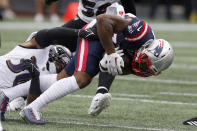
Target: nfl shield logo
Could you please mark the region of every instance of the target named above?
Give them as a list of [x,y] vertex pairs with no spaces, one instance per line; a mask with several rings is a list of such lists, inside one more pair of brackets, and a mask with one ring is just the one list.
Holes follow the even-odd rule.
[[128,30],[131,34],[133,31],[132,29],[133,29],[131,25],[128,26]]
[[133,24],[136,28],[137,28],[140,22],[140,21],[137,22]]

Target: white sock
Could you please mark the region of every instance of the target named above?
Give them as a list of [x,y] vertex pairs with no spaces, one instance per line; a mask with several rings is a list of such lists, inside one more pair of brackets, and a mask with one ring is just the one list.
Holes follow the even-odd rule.
[[29,89],[31,81],[28,81],[22,84],[20,84],[18,85],[10,88],[4,89],[3,90],[4,94],[9,98],[9,101],[11,101],[16,98],[19,97],[23,96],[27,96],[28,92],[29,94]]
[[[31,82],[32,81],[28,81],[22,84],[17,85],[17,86],[5,89],[3,91],[7,97],[8,97],[10,101],[18,97],[25,96],[27,96],[29,94],[29,90]],[[40,86],[41,92],[43,92],[48,89],[51,85],[57,81],[57,74],[51,74],[47,75],[44,75],[40,76]]]
[[49,74],[47,75],[41,75],[39,79],[40,79],[40,88],[41,92],[43,92],[48,89],[51,85],[57,81],[57,74]]
[[64,78],[56,82],[48,89],[35,100],[25,108],[33,108],[38,111],[40,111],[41,108],[48,104],[48,103],[60,98],[69,94],[79,89],[80,89],[78,85],[74,76],[70,76],[72,77]]

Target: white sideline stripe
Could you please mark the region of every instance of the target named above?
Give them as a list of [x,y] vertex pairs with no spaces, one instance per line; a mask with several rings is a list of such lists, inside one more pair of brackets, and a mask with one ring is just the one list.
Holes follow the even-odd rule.
[[[187,41],[189,42],[175,41],[170,41],[170,44],[174,47],[182,47],[186,48],[184,47],[191,48],[197,47],[197,44],[195,42],[191,42]],[[196,32],[197,32],[197,31],[196,30]]]
[[180,69],[193,70],[197,69],[197,65],[191,65],[190,63],[190,65],[176,64],[172,64],[170,68]]
[[[143,99],[139,99],[127,98],[123,98],[113,97],[112,100],[127,101],[138,102],[147,103],[162,104],[177,105],[184,105],[197,106],[197,103],[187,103],[176,101],[177,102],[167,101],[153,100]],[[93,96],[87,95],[68,95],[69,97],[84,98],[93,98]]]
[[134,78],[130,77],[126,76],[128,77],[124,76],[126,77],[120,76],[118,76],[114,79],[119,80],[134,81],[138,81],[142,82],[143,80],[143,82],[156,83],[160,83],[173,84],[177,84],[192,85],[197,85],[197,82],[193,81],[189,81],[177,80],[170,80],[162,79],[158,79],[146,78],[148,79],[142,78]]
[[148,95],[143,95],[133,94],[129,94],[115,93],[111,93],[113,97],[114,96],[120,96],[133,97],[142,97],[145,98],[143,97],[149,98],[153,96]]
[[[141,130],[152,131],[176,131],[174,130],[166,129],[162,128],[164,129],[156,128],[152,128],[140,127],[130,126],[126,126],[116,125],[118,124],[114,125],[109,123],[110,124],[103,124],[95,123],[97,124],[92,123],[82,122],[76,122],[60,121],[45,121],[48,123],[64,124],[69,125],[79,125],[86,126],[101,127],[105,127],[114,128],[129,129]],[[7,119],[10,120],[21,120],[17,118],[10,118],[12,119]]]
[[[7,29],[7,30],[11,29],[11,30],[15,29],[19,30],[30,29],[35,29],[50,28],[60,26],[64,24],[65,23],[59,22],[55,23],[45,22],[38,23],[34,22],[1,22],[0,25],[0,29]],[[170,32],[174,31],[185,32],[197,32],[196,30],[197,26],[197,24],[190,24],[192,23],[186,24],[181,24],[177,23],[173,24],[172,23],[168,24],[150,23],[150,26],[154,29],[152,30],[159,31],[166,31]]]
[[140,130],[155,131],[176,131],[174,130],[165,129],[155,128],[148,128],[142,127],[128,126],[115,125],[111,124],[99,124],[89,123],[75,122],[70,122],[56,121],[47,121],[51,123],[63,124],[67,124],[80,125],[90,126],[101,127],[106,127],[115,128],[130,129]]
[[197,94],[191,93],[181,93],[167,92],[161,92],[158,94],[164,95],[168,95],[181,96],[188,96],[197,97]]

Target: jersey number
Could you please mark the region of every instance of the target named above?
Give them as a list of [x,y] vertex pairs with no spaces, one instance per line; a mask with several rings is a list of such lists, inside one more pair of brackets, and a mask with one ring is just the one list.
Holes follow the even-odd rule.
[[[20,59],[20,63],[18,64],[14,64],[10,61],[12,60],[7,60],[6,63],[8,67],[12,72],[16,73],[20,73],[22,70],[23,72],[22,68],[24,65],[24,59]],[[28,81],[32,78],[30,74],[28,73],[23,73],[21,74],[16,76],[14,81],[13,82],[13,86],[16,86],[17,85]],[[34,63],[36,63],[36,59],[33,55],[31,58]]]
[[[85,16],[90,17],[94,16],[95,15],[94,11],[95,10],[91,8],[94,8],[96,4],[97,3],[86,0],[82,0],[83,7],[87,10],[86,11],[82,10],[82,12]],[[102,14],[106,12],[106,8],[112,4],[110,3],[106,3],[104,4],[99,7],[98,8],[96,12],[96,16]]]

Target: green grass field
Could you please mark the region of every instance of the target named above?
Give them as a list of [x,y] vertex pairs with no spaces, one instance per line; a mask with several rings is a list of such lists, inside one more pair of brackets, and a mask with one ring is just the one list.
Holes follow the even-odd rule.
[[[197,47],[197,25],[192,25],[188,24],[175,26],[177,23],[171,23],[176,27],[171,28],[169,24],[165,24],[159,27],[155,31],[157,38],[163,38],[169,41],[173,46],[175,55],[173,65],[159,76],[148,78],[141,78],[134,76],[117,77],[113,84],[110,92],[111,92],[113,99],[110,107],[96,117],[89,116],[87,113],[91,100],[95,93],[97,86],[98,80],[96,77],[89,86],[84,89],[65,97],[50,104],[42,110],[43,119],[48,123],[42,126],[31,125],[26,123],[18,117],[18,112],[7,112],[6,115],[7,120],[1,123],[6,131],[41,131],[45,130],[50,131],[129,131],[196,131],[197,127],[193,126],[184,126],[182,123],[183,121],[196,116],[197,118]],[[25,40],[31,32],[41,29],[58,25],[50,25],[49,23],[41,24],[28,23],[24,22],[21,25],[20,22],[6,22],[0,23],[1,43],[0,56],[11,50],[15,46],[25,41]],[[155,26],[158,23],[154,23],[153,30]]]

